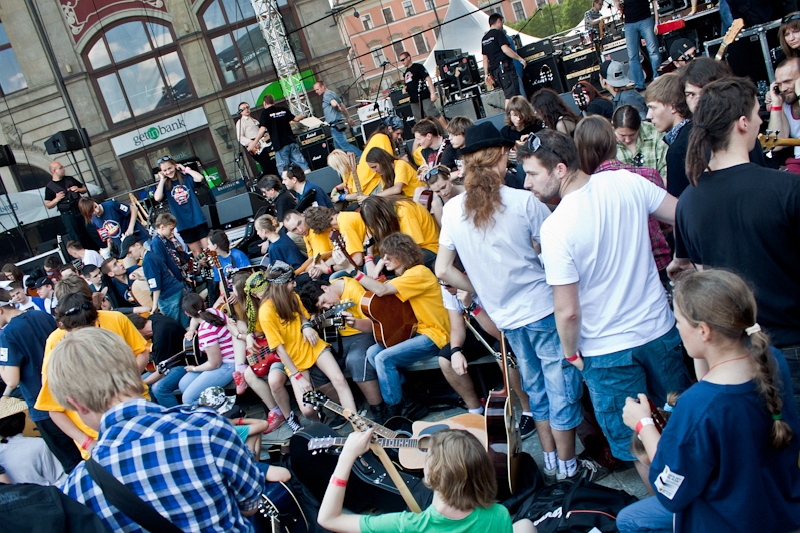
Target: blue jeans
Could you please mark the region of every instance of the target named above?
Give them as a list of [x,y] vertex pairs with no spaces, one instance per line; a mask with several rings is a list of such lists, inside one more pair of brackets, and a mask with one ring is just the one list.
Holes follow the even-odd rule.
[[597,420],[608,440],[613,456],[621,460],[631,461],[637,459],[630,453],[629,445],[632,432],[622,421],[622,411],[627,397],[636,398],[639,393],[645,393],[658,406],[664,406],[667,393],[674,391],[681,392],[690,386],[689,374],[683,360],[680,335],[674,326],[666,334],[641,346],[600,356],[585,357],[583,375],[590,393]]
[[430,357],[438,356],[440,350],[432,340],[425,335],[419,334],[414,337],[389,348],[384,348],[376,343],[367,350],[367,358],[376,371],[382,396],[388,405],[398,405],[402,400],[402,375],[398,369],[412,364],[417,361]]
[[720,0],[719,5],[719,11],[721,19],[722,25],[722,34],[724,35],[728,30],[731,26],[733,22],[733,18],[730,6],[726,0]]
[[176,320],[185,328],[189,327],[190,320],[182,308],[182,303],[185,291],[181,290],[168,297],[159,296],[158,304],[162,314]]
[[523,388],[529,396],[530,406],[534,420],[540,421],[549,420],[553,429],[564,431],[577,427],[582,421],[581,399],[583,390],[579,371],[565,359],[557,332],[554,315],[552,314],[537,321],[517,329],[504,331],[513,351],[516,356]]
[[310,170],[309,166],[296,143],[292,143],[275,152],[276,165],[279,172],[283,172],[284,168],[292,163],[298,164],[306,173]]
[[645,87],[645,76],[641,65],[640,50],[640,42],[642,38],[645,40],[648,54],[650,58],[654,78],[657,77],[657,68],[661,62],[661,58],[654,29],[655,22],[653,17],[633,23],[624,23],[624,31],[627,47],[627,52],[629,60],[629,74],[637,90],[643,90]]
[[344,131],[338,131],[335,126],[331,126],[331,132],[335,149],[336,148],[348,152],[354,153],[359,160],[363,152],[348,141]]
[[209,387],[219,386],[224,387],[233,381],[232,373],[234,369],[234,363],[223,363],[219,368],[200,372],[187,372],[180,380],[179,387],[182,392],[182,403],[186,405],[195,405],[198,401],[199,397],[203,390]]
[[150,393],[154,400],[160,405],[168,408],[180,405],[173,392],[180,389],[179,384],[181,380],[187,373],[183,366],[177,366],[169,369],[166,375],[160,380],[150,386]]
[[622,509],[618,514],[616,524],[620,533],[671,533],[673,530],[673,519],[674,515],[670,512],[661,504],[656,496],[652,496],[630,505]]

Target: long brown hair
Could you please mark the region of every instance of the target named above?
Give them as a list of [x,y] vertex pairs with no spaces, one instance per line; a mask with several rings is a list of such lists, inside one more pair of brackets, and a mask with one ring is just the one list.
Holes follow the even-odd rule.
[[81,197],[78,203],[78,208],[86,223],[88,224],[92,222],[93,213],[96,203],[92,198],[87,198]]
[[394,165],[398,158],[379,147],[373,147],[366,155],[365,161],[368,163],[378,164],[380,168],[380,172],[378,174],[382,180],[384,190],[395,185],[395,172]]
[[703,94],[695,110],[694,117],[694,125],[690,134],[686,159],[686,174],[692,185],[697,186],[699,178],[708,167],[707,154],[724,149],[728,145],[735,122],[742,116],[750,117],[756,101],[757,87],[747,78],[727,78],[709,83],[703,89]]
[[[180,185],[183,185],[183,174],[177,167],[178,163],[174,159],[170,158],[166,160],[163,160],[158,163],[159,169],[161,172],[161,165],[165,163],[170,163],[176,167],[174,176]],[[171,191],[173,184],[173,179],[167,178],[164,189],[167,192]]]
[[576,128],[574,138],[581,170],[588,175],[592,175],[602,163],[615,158],[617,141],[612,127],[609,121],[600,115],[594,115],[581,119]]
[[471,220],[475,227],[485,231],[494,224],[494,214],[503,208],[500,190],[504,183],[504,177],[499,174],[495,168],[500,160],[504,155],[504,147],[492,147],[465,155],[463,161],[464,184],[466,191],[464,206],[466,218]]
[[[283,324],[287,324],[298,317],[305,318],[305,313],[295,293],[288,282],[280,284],[269,282],[267,290],[262,305],[268,300],[272,301],[276,309],[276,311]],[[271,279],[281,274],[279,273],[268,273],[266,278]]]
[[580,117],[576,114],[571,109],[554,90],[547,88],[542,88],[531,97],[531,104],[538,114],[547,129],[556,131],[558,121],[562,118],[575,124],[579,121]]
[[521,131],[528,127],[536,124],[538,120],[536,117],[533,107],[527,99],[521,96],[514,96],[509,101],[506,107],[505,124],[515,130],[518,130],[511,120],[510,113],[513,111],[516,115],[520,117],[520,126],[518,131]]
[[399,217],[396,210],[397,202],[412,201],[406,197],[402,196],[396,196],[384,197],[373,195],[365,199],[361,205],[361,215],[366,226],[377,242],[379,243],[389,235],[400,231]]
[[[790,47],[785,38],[785,34],[787,30],[800,30],[800,19],[794,19],[781,24],[778,30],[779,41],[782,49],[787,58],[797,57],[800,55],[799,51]],[[800,12],[788,13],[784,19],[791,15],[798,15]]]
[[223,327],[226,323],[225,319],[215,314],[208,311],[206,307],[205,300],[199,295],[195,293],[189,293],[184,297],[182,305],[183,311],[190,315],[191,317],[200,319],[216,327]]
[[[739,341],[749,349],[756,370],[754,379],[757,389],[773,419],[771,437],[772,446],[779,449],[787,447],[793,436],[792,428],[780,418],[783,404],[778,383],[780,379],[775,362],[769,350],[770,340],[767,334],[760,331],[747,335],[744,330],[756,324],[757,308],[754,295],[743,279],[733,273],[722,270],[712,269],[692,273],[682,278],[675,287],[674,296],[674,303],[689,324],[695,327],[702,322],[716,333],[728,339]],[[728,101],[728,105],[733,105],[735,101]]]

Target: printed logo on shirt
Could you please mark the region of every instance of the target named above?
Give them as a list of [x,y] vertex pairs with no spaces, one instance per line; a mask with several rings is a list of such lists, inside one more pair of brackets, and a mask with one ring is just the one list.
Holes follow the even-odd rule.
[[667,465],[664,469],[658,476],[655,482],[655,486],[659,492],[671,500],[673,500],[677,492],[684,481],[685,477],[677,474],[671,471]]
[[269,113],[269,117],[274,119],[277,118],[281,118],[285,116],[287,114],[286,111],[278,111],[280,112],[275,112]]
[[122,233],[121,227],[119,223],[113,220],[105,220],[102,227],[99,231],[101,235],[105,234],[106,239],[111,238],[111,239],[120,238]]
[[155,290],[157,287],[157,282],[155,278],[150,278],[147,280],[150,288],[150,289]]
[[128,213],[130,209],[129,206],[128,206],[124,204],[120,204],[119,207],[120,211],[121,211],[124,213]]
[[405,74],[404,80],[406,84],[410,84],[413,80],[413,74],[409,71],[408,70]]
[[184,185],[178,185],[172,188],[171,194],[173,198],[178,205],[184,205],[188,203],[190,195],[189,189]]
[[0,362],[7,362],[8,360],[8,349],[7,347],[3,347],[1,348],[0,349]]

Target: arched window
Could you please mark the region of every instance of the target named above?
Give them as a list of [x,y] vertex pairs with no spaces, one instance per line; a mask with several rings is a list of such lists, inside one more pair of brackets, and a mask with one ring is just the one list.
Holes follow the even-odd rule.
[[51,180],[51,176],[49,172],[40,168],[27,164],[19,163],[10,167],[19,191],[23,191],[36,190],[46,186]]
[[132,20],[109,28],[87,47],[84,56],[85,62],[99,92],[109,120],[115,124],[171,106],[179,101],[193,96],[193,89],[185,74],[185,68],[172,32],[168,26],[152,20]]
[[[216,60],[218,70],[224,85],[231,84],[250,78],[257,79],[265,74],[275,72],[268,45],[256,20],[254,11],[249,0],[211,0],[200,12],[200,21],[212,53]],[[296,32],[289,35],[290,44],[298,61],[306,58],[300,35]],[[279,0],[278,4],[284,17],[284,24],[288,33],[294,29],[295,25],[286,0]]]
[[27,84],[15,54],[12,48],[2,22],[0,22],[0,95],[4,95],[27,88]]

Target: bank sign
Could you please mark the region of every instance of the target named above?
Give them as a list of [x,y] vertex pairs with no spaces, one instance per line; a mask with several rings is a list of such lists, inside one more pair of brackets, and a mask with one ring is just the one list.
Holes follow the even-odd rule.
[[111,139],[112,146],[116,155],[120,156],[163,141],[172,137],[185,134],[190,131],[209,124],[202,107],[194,109],[149,125],[143,126],[137,129]]

